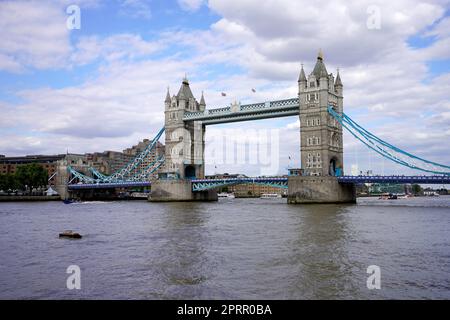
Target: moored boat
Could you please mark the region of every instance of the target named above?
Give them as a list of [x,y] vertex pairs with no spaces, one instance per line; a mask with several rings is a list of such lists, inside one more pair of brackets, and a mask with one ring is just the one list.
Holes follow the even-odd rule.
[[277,198],[281,198],[283,197],[279,194],[273,193],[267,193],[265,194],[261,194],[260,198],[263,199]]
[[226,193],[222,192],[224,193],[219,193],[216,195],[220,198],[235,198],[235,195],[232,193]]
[[386,194],[382,194],[379,198],[381,200],[394,200],[398,199],[397,195],[390,193],[384,193]]

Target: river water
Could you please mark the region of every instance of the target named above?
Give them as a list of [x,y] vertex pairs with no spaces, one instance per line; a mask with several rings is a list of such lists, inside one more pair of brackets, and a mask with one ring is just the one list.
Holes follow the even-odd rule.
[[[450,299],[450,196],[441,197],[388,200],[361,198],[356,205],[287,205],[285,199],[221,199],[216,203],[150,203],[143,201],[92,202],[66,205],[59,202],[25,203],[0,203],[0,298],[29,299],[301,299]],[[81,290],[69,290],[66,286],[68,265],[78,265],[81,270]],[[381,288],[369,290],[366,285],[369,265],[380,266]],[[70,228],[84,235],[82,240],[58,239],[58,233]]]

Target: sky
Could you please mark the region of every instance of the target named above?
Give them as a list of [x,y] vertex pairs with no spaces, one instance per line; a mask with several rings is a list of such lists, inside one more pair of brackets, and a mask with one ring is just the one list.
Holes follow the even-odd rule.
[[[149,0],[63,0],[15,1],[1,0],[0,8],[0,154],[11,156],[30,154],[82,153],[109,150],[120,151],[156,134],[164,123],[164,100],[168,86],[172,95],[177,93],[183,77],[187,74],[192,91],[199,101],[203,91],[208,108],[223,107],[235,101],[248,103],[295,97],[297,93],[297,81],[301,63],[308,75],[314,66],[319,48],[324,52],[324,61],[330,74],[339,69],[344,88],[344,112],[370,131],[396,146],[429,160],[450,165],[450,3],[443,0],[426,1],[400,0],[396,1],[300,0],[183,0],[163,1]],[[285,173],[287,167],[299,167],[299,123],[296,117],[207,126],[207,138],[221,135],[238,140],[246,131],[276,133],[271,150],[276,150],[278,173]],[[349,134],[344,134],[345,170],[350,172],[350,167],[388,174],[409,174],[413,171],[388,162],[366,148]],[[207,150],[207,173],[224,172],[241,172],[250,175],[260,174],[257,163],[217,163],[211,159]],[[79,28],[68,27],[67,21],[73,17],[72,5],[80,9]]]

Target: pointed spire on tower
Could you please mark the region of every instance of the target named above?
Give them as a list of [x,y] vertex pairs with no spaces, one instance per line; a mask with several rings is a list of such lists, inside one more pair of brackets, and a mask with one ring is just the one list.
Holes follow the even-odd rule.
[[203,90],[202,92],[201,99],[199,105],[202,106],[206,106],[205,100],[204,97]]
[[335,82],[335,86],[343,86],[340,76],[339,71],[339,67],[337,70],[337,74]]
[[323,53],[321,48],[320,47],[318,54],[318,58],[317,56],[318,59],[323,60]]
[[188,77],[187,79],[187,74],[185,73],[184,77],[182,82],[185,84],[189,84]]
[[299,77],[298,82],[305,81],[305,82],[307,81],[303,67],[303,64],[301,64],[301,71]]
[[189,86],[189,82],[187,78],[186,73],[183,79],[181,86],[177,95],[177,98],[180,99],[184,99],[189,100],[190,98],[194,98],[194,97]]
[[323,53],[321,49],[320,48],[318,55],[316,64],[312,72],[316,78],[317,79],[319,79],[323,77],[328,77],[328,73],[326,69],[325,65],[323,61]]
[[171,100],[170,96],[169,87],[167,87],[167,92],[165,102],[169,102],[169,104]]

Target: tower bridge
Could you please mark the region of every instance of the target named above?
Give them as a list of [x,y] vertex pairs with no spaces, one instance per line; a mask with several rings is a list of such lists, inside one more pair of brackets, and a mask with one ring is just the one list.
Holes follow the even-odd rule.
[[[185,77],[177,94],[171,96],[168,88],[164,104],[165,122],[163,127],[149,146],[127,165],[111,175],[107,176],[91,168],[91,174],[79,172],[76,168],[67,166],[67,179],[59,186],[69,193],[78,190],[102,189],[151,185],[150,201],[202,201],[217,200],[216,188],[227,185],[243,183],[259,183],[288,189],[288,203],[325,203],[356,202],[355,184],[371,182],[394,183],[450,183],[450,167],[420,158],[393,146],[364,129],[343,112],[343,85],[339,72],[335,76],[327,71],[323,57],[323,53],[319,52],[315,66],[307,77],[302,65],[298,80],[298,96],[288,99],[249,104],[234,103],[227,107],[207,109],[203,92],[199,103],[191,91],[188,79]],[[300,130],[301,175],[284,178],[269,178],[205,179],[204,165],[205,137],[206,126],[210,125],[243,121],[284,117],[299,116]],[[433,174],[433,176],[396,176],[354,177],[344,175],[343,146],[343,132],[344,128],[369,148],[386,158],[394,162],[410,168]],[[152,149],[165,130],[165,154],[137,173],[139,166]],[[158,180],[148,181],[148,175],[158,170]]]

